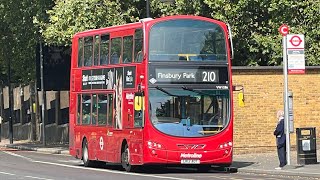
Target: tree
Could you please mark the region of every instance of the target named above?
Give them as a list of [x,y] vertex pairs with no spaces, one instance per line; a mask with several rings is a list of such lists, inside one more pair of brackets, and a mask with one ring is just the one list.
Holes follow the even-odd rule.
[[[122,13],[121,5],[118,0],[66,0],[56,0],[55,5],[52,10],[48,10],[47,13],[49,15],[49,19],[48,24],[44,21],[37,20],[36,23],[41,27],[43,36],[46,43],[51,44],[66,45],[70,45],[72,37],[75,33],[91,29],[95,29],[115,25],[124,24],[127,20],[132,18],[129,17],[127,12]],[[130,8],[129,12],[133,10]]]
[[[235,58],[232,63],[236,65],[263,66],[276,66],[282,64],[282,49],[281,36],[278,32],[279,26],[284,23],[288,24],[291,28],[291,33],[298,33],[305,34],[306,40],[306,65],[320,65],[320,45],[318,44],[320,33],[316,25],[320,19],[320,0],[290,1],[292,0],[267,0],[263,1],[253,0],[238,0],[234,1],[216,0],[176,0],[171,3],[163,3],[158,0],[150,0],[151,4],[151,17],[158,17],[166,15],[183,14],[191,14],[203,16],[225,21],[231,25],[234,37],[234,42]],[[103,27],[137,21],[137,20],[145,17],[145,0],[79,0],[56,0],[56,4],[53,9],[47,12],[50,18],[49,23],[42,22],[41,25],[46,42],[50,43],[67,44],[71,44],[71,37],[77,32],[89,29]]]
[[35,68],[36,46],[39,36],[37,27],[33,23],[33,17],[37,16],[37,13],[39,13],[40,6],[39,1],[33,0],[13,0],[9,1],[5,0],[0,0],[0,24],[1,22],[0,33],[2,38],[0,40],[0,64],[2,68],[1,71],[1,80],[5,82],[7,81],[8,72],[7,63],[10,59],[12,72],[12,82],[20,83],[26,83],[31,80],[35,79]]
[[248,65],[255,66],[259,65],[268,66],[276,66],[282,64],[282,49],[281,36],[278,31],[281,24],[286,23],[291,27],[290,33],[304,34],[306,38],[306,65],[320,65],[320,44],[318,43],[320,35],[320,31],[316,25],[320,19],[320,0],[291,1],[289,0],[267,0],[263,1],[253,0],[239,0],[235,1],[215,0],[176,0],[174,4],[166,5],[159,3],[157,4],[159,8],[157,12],[164,14],[194,14],[209,17],[227,22],[231,25],[234,37],[235,53],[235,58],[232,65]]

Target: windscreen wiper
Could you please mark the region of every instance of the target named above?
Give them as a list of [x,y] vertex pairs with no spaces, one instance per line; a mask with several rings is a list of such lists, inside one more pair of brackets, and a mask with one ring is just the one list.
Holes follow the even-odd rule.
[[186,86],[182,86],[182,89],[185,90],[197,93],[200,95],[214,96],[211,94],[205,93],[201,91],[197,90],[195,90]]
[[158,90],[159,90],[170,96],[176,96],[172,94],[162,88],[158,86],[154,87]]

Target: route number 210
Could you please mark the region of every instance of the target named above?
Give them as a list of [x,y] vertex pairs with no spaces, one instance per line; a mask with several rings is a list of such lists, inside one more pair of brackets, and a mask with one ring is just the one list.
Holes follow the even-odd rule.
[[205,82],[215,82],[216,80],[216,73],[213,71],[203,71],[202,74],[202,79],[203,77],[202,81]]

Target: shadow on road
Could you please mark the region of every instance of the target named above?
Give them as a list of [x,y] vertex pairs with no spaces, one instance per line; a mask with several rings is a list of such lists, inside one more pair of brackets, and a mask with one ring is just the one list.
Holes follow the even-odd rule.
[[250,166],[256,163],[254,162],[248,162],[238,161],[234,161],[231,166],[237,168],[241,168]]
[[[217,167],[213,166],[209,169],[205,171],[199,171],[197,167],[178,167],[172,166],[152,165],[153,166],[147,165],[149,166],[144,166],[138,167],[135,171],[136,173],[149,174],[166,174],[185,173],[185,174],[192,173],[236,173],[238,169],[232,168]],[[120,171],[124,171],[124,170],[121,165],[115,164],[111,164],[97,163],[93,168],[97,168],[104,169]],[[80,165],[83,166],[83,165],[84,164]]]

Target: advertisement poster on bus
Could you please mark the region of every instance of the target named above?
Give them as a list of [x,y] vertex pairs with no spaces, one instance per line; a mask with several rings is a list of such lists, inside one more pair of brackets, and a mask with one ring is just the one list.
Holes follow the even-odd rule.
[[118,129],[122,129],[122,101],[123,83],[123,68],[116,68],[116,74],[115,89],[115,124],[115,128]]

